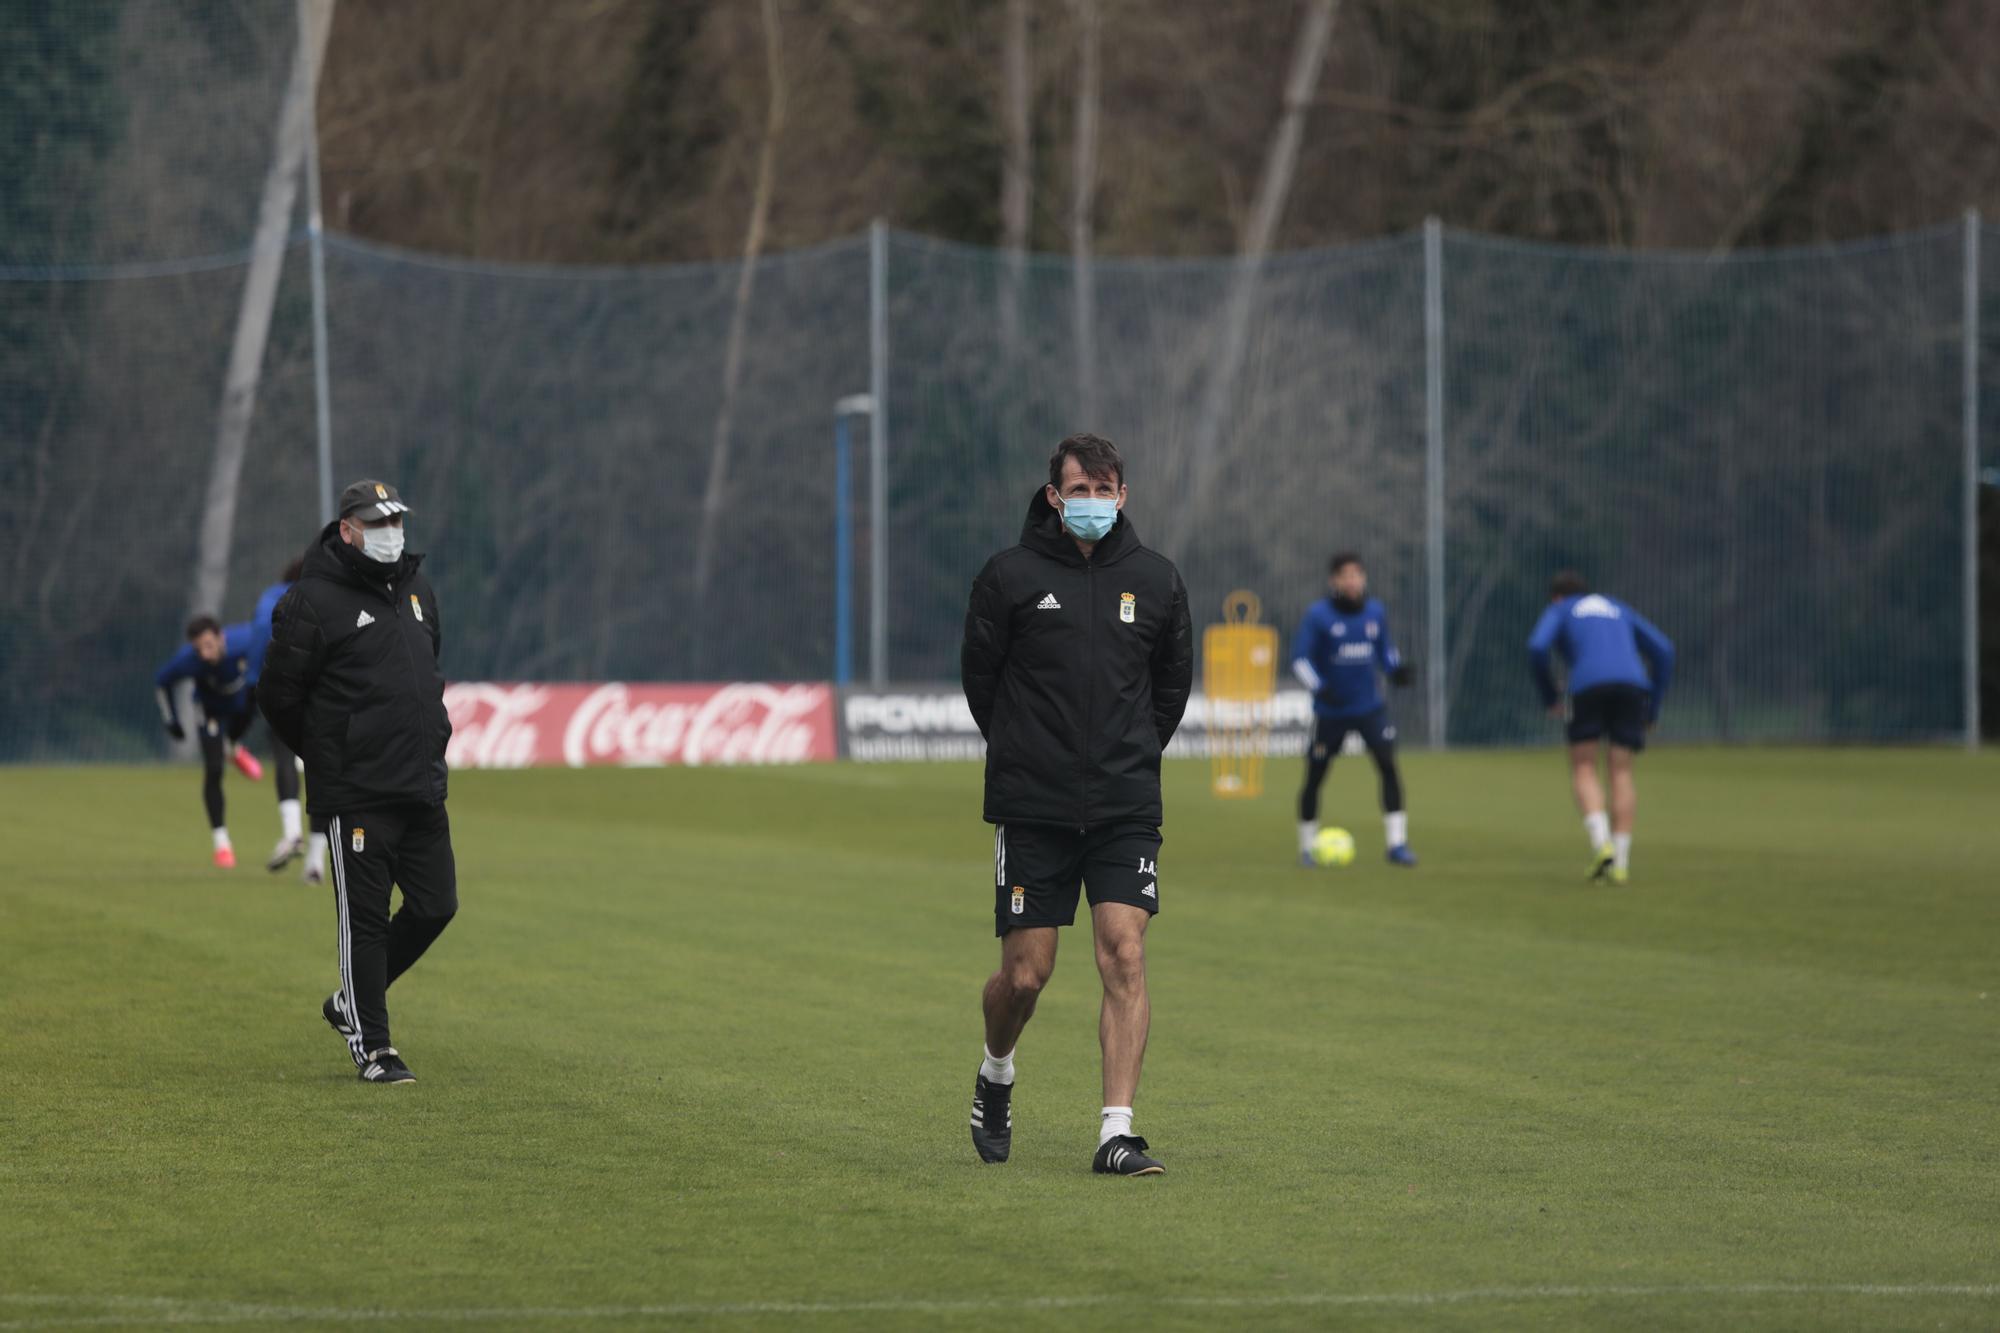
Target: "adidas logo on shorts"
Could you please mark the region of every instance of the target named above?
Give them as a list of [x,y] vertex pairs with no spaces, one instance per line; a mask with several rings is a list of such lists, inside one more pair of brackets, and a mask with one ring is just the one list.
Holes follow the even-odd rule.
[[364,610],[360,612],[356,622],[356,629],[375,623],[374,618]]
[[1038,609],[1046,610],[1053,609],[1061,610],[1061,604],[1053,593],[1048,593],[1038,604]]

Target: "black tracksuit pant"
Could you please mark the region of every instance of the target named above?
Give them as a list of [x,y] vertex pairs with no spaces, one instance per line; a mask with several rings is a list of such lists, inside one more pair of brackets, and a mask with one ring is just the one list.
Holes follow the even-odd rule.
[[[446,807],[406,804],[326,815],[325,820],[337,915],[341,991],[339,1003],[356,1021],[357,1035],[349,1039],[350,1052],[359,1068],[371,1053],[391,1045],[386,989],[422,956],[457,910],[455,862]],[[390,917],[391,885],[402,888],[403,906]]]

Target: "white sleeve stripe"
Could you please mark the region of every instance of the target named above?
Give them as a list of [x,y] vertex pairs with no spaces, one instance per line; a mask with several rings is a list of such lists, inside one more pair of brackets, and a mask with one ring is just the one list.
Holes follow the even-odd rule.
[[1306,658],[1300,657],[1294,660],[1292,667],[1294,675],[1305,688],[1312,692],[1318,692],[1322,684],[1321,678]]

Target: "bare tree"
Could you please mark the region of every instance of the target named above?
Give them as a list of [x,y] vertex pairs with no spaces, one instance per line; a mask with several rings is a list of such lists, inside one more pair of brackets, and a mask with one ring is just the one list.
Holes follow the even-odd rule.
[[762,20],[766,51],[768,95],[765,130],[760,148],[751,210],[746,229],[725,355],[721,397],[712,438],[709,470],[702,503],[694,559],[693,584],[697,606],[705,602],[712,574],[718,526],[727,491],[732,427],[741,375],[749,312],[768,221],[775,178],[775,155],[785,116],[785,87],[779,19],[775,0],[762,0]]
[[[1246,352],[1257,285],[1295,178],[1305,116],[1314,101],[1340,0],[1310,0],[1293,46],[1280,117],[1269,141],[1252,206],[1239,246],[1236,269],[1227,299],[1218,348],[1193,438],[1190,475],[1181,493],[1190,498],[1205,494],[1214,473],[1224,424]],[[1189,503],[1176,510],[1170,522],[1170,549],[1175,549],[1185,535],[1197,507]]]
[[1030,0],[1007,0],[1003,50],[1004,148],[1001,199],[1003,242],[1006,253],[1006,284],[1001,306],[1001,340],[1004,364],[1012,365],[1018,352],[1032,192],[1032,135],[1030,53]]
[[1085,429],[1095,427],[1098,408],[1094,340],[1094,277],[1092,259],[1099,117],[1101,97],[1101,17],[1098,0],[1075,0],[1079,27],[1079,70],[1076,102],[1071,222],[1073,325],[1079,423]]
[[297,194],[314,107],[313,94],[331,23],[333,0],[301,0],[298,44],[281,115],[272,163],[264,185],[254,243],[222,397],[216,441],[203,507],[195,572],[188,605],[193,613],[219,610],[227,582],[240,479],[262,365],[286,249],[285,240]]

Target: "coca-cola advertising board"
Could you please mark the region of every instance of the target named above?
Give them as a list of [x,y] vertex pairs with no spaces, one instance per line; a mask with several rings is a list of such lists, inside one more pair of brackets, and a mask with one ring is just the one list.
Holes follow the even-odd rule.
[[467,682],[447,686],[444,700],[454,728],[446,758],[453,769],[487,768],[771,764],[829,761],[838,757],[832,688],[823,684],[647,684],[643,683],[557,684]]

